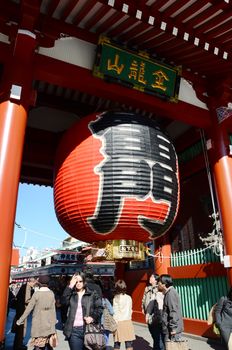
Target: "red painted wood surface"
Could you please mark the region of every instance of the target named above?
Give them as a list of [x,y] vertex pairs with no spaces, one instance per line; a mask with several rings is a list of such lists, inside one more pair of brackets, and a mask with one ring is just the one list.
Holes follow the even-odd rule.
[[199,320],[184,318],[184,332],[192,334],[209,338],[219,338],[213,333],[212,329],[212,326],[207,324],[207,321]]
[[18,248],[14,248],[12,249],[11,262],[11,266],[18,266],[19,264],[19,250]]
[[[24,135],[26,124],[27,113],[23,106],[6,101],[0,104],[0,176],[1,180],[0,185],[0,206],[1,228],[0,251],[0,269],[1,291],[1,300],[6,301],[8,297],[9,279],[9,275],[11,263],[11,257],[13,238],[14,225],[17,197],[23,147]],[[3,340],[5,335],[5,323],[7,306],[5,302],[0,302],[0,344]]]
[[163,260],[162,256],[169,257],[171,256],[171,245],[169,241],[169,235],[168,233],[163,236],[159,238],[155,241],[155,254],[156,258],[154,259],[155,265],[155,272],[159,275],[168,273],[168,269],[170,266],[170,259],[164,258]]
[[224,267],[224,265],[218,262],[214,262],[216,263],[209,263],[192,265],[186,266],[174,267],[170,267],[168,268],[168,272],[174,279],[195,278],[202,278],[216,276],[226,276],[226,270]]
[[[220,125],[217,121],[216,115],[214,115],[214,127],[212,132],[213,136],[214,147],[213,168],[213,175],[215,180],[216,190],[218,202],[220,209],[220,218],[221,218],[225,255],[232,256],[231,224],[232,202],[232,159],[229,153],[229,146],[230,142],[229,139],[228,130],[226,126],[223,122]],[[227,272],[230,286],[232,283],[232,268],[231,263],[227,270]]]

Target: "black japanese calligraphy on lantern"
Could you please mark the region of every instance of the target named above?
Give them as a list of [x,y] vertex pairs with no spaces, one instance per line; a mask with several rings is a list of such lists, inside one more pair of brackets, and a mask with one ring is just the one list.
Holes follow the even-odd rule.
[[97,120],[90,123],[89,128],[94,136],[101,139],[102,143],[101,152],[105,158],[100,164],[95,167],[95,171],[100,177],[98,200],[94,215],[88,218],[88,223],[95,232],[101,234],[107,234],[111,232],[116,228],[123,211],[124,201],[127,198],[133,198],[140,201],[145,201],[150,198],[153,203],[166,202],[168,206],[167,214],[164,219],[156,218],[156,219],[138,215],[138,224],[150,233],[151,238],[155,238],[164,233],[171,224],[175,217],[178,205],[178,189],[177,158],[173,145],[163,133],[154,127],[153,121],[130,113],[106,113],[99,116]]

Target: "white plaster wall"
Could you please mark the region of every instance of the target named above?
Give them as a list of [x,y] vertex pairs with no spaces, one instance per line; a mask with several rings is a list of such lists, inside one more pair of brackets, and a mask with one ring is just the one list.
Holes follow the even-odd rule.
[[63,38],[55,41],[55,46],[51,48],[39,48],[38,52],[43,55],[58,59],[59,60],[72,64],[88,69],[92,70],[94,64],[95,56],[96,45],[92,44],[76,38],[66,37],[68,38]]
[[208,109],[205,103],[204,103],[198,99],[194,90],[189,82],[182,78],[181,79],[179,94],[179,99],[183,101],[197,106],[201,108]]
[[8,36],[1,33],[0,34],[0,41],[6,43],[10,44],[8,43],[10,43],[9,40]]

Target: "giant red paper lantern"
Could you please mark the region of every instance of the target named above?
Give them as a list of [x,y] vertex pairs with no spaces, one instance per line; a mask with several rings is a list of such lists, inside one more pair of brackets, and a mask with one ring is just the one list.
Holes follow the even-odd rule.
[[132,113],[114,112],[108,112],[100,114],[94,114],[82,119],[67,131],[59,145],[55,164],[54,193],[55,208],[58,219],[63,228],[71,235],[85,242],[96,242],[108,240],[135,240],[141,242],[146,242],[162,235],[170,228],[177,214],[179,198],[178,163],[174,148],[168,137],[157,128],[152,120]]

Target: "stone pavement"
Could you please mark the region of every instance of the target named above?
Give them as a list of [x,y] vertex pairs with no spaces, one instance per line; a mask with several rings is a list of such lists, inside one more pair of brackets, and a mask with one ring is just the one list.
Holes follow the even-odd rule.
[[[221,350],[226,349],[220,343],[220,341],[207,339],[207,338],[200,337],[188,334],[183,335],[188,339],[189,345],[189,349],[194,350]],[[146,325],[134,322],[135,331],[136,335],[136,339],[134,342],[134,350],[152,350],[152,339]],[[11,332],[11,327],[12,321],[14,317],[14,310],[10,310],[9,314],[7,318],[6,329],[6,333],[5,350],[12,350],[12,347],[14,336]],[[57,325],[57,331],[59,340],[59,344],[56,350],[69,350],[68,343],[64,339],[64,338],[60,321]],[[25,339],[25,344],[29,345],[30,333],[30,320],[28,320],[28,325],[29,325]],[[107,350],[113,350],[113,338],[111,334],[110,339],[110,343]],[[121,350],[125,350],[124,344],[121,345]],[[29,347],[28,345],[28,350],[33,350]],[[59,320],[59,314],[58,317]]]

